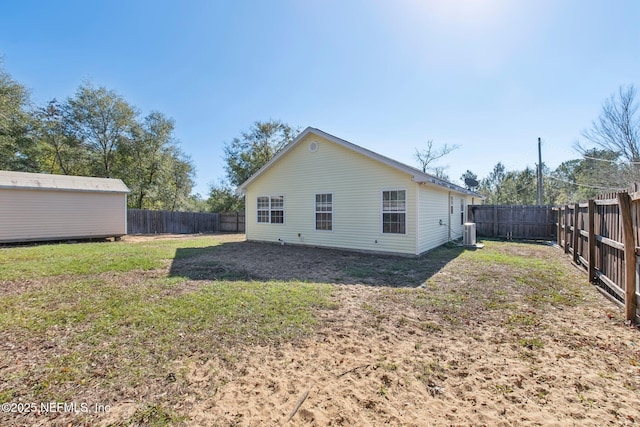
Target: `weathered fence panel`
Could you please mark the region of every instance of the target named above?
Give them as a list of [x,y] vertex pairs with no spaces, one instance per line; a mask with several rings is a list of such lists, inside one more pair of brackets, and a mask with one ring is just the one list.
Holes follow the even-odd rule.
[[208,233],[217,232],[219,229],[219,218],[220,214],[214,213],[179,212],[155,210],[150,210],[128,209],[128,234],[157,234],[166,233],[179,234]]
[[244,212],[236,212],[234,213],[226,213],[220,214],[220,227],[219,231],[226,232],[236,232],[245,233],[245,216]]
[[636,320],[637,310],[640,300],[638,254],[640,250],[640,193],[623,193],[604,195],[587,203],[568,205],[554,209],[557,214],[557,243],[567,254],[571,254],[574,262],[586,270],[591,281],[614,299],[625,305],[627,320]]
[[486,237],[541,240],[554,240],[557,232],[556,215],[552,206],[493,205],[474,205],[469,207],[468,219],[476,224],[476,232],[478,237]]
[[245,232],[245,215],[243,212],[235,213],[210,213],[188,212],[179,212],[155,210],[128,209],[127,224],[128,234],[160,234],[164,233],[179,234],[211,233],[218,232]]

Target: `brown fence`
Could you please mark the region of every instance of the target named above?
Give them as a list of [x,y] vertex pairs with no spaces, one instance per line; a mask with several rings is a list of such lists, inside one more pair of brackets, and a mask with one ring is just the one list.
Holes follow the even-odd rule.
[[177,234],[210,233],[222,231],[227,232],[244,232],[245,228],[244,223],[244,213],[207,213],[185,212],[161,211],[150,210],[128,209],[127,224],[127,228],[128,234],[155,234],[168,233]]
[[476,223],[476,233],[478,237],[488,237],[514,239],[554,240],[556,235],[556,213],[551,206],[494,205],[474,205],[469,207],[469,221]]
[[635,320],[640,299],[638,285],[639,268],[638,257],[640,250],[640,192],[630,193],[623,192],[601,196],[597,199],[583,203],[568,205],[555,209],[557,213],[557,244],[563,248],[564,252],[571,255],[575,263],[586,270],[590,280],[618,301],[625,305],[627,320]]

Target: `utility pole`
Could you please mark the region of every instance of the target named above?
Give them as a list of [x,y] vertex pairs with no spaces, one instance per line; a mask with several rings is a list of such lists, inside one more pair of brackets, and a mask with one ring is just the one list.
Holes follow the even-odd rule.
[[542,166],[541,142],[541,139],[542,138],[538,137],[538,156],[539,158],[537,172],[537,205],[540,206],[543,204],[543,189]]

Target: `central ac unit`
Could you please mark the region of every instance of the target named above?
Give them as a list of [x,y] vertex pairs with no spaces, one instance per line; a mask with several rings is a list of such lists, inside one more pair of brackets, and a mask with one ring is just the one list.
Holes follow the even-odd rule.
[[463,245],[468,246],[475,246],[476,244],[476,224],[474,223],[464,223]]

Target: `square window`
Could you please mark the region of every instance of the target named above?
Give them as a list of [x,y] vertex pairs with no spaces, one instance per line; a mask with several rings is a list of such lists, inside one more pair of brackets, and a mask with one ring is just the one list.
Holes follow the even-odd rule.
[[257,198],[257,222],[259,223],[284,224],[284,196],[261,196]]

